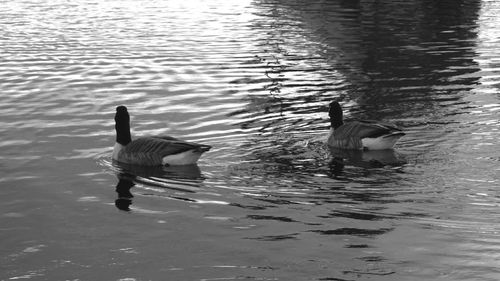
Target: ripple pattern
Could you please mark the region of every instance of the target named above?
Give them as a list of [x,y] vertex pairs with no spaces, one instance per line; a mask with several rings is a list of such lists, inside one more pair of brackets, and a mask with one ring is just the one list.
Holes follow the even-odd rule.
[[[499,4],[494,0],[434,1],[310,1],[284,0],[200,1],[90,0],[62,1],[25,0],[0,4],[0,165],[2,240],[6,246],[0,260],[5,267],[0,279],[56,279],[66,275],[83,280],[164,280],[166,272],[170,280],[435,280],[497,280],[497,252],[499,247],[498,208],[500,116],[499,86]],[[113,117],[116,105],[127,105],[132,116],[133,135],[166,134],[214,146],[195,167],[166,167],[151,169],[118,165],[109,159],[114,140]],[[347,119],[373,119],[394,122],[408,132],[393,152],[333,151],[322,145],[329,128],[327,112],[330,100],[340,100]]]

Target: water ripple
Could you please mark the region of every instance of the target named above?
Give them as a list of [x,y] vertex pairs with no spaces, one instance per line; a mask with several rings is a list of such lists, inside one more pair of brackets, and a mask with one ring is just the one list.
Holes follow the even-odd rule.
[[[342,280],[367,279],[434,279],[438,275],[451,280],[464,280],[469,276],[491,280],[498,272],[493,262],[499,239],[495,222],[498,215],[498,152],[500,102],[498,94],[499,67],[498,4],[494,1],[466,1],[459,4],[415,1],[392,1],[385,3],[330,1],[261,0],[228,2],[223,0],[197,1],[44,1],[33,0],[0,5],[0,96],[0,149],[0,181],[4,186],[0,208],[5,213],[6,229],[16,234],[6,238],[7,252],[42,257],[26,270],[17,270],[18,261],[3,257],[9,279],[59,276],[66,270],[88,280],[110,275],[89,276],[85,269],[102,269],[102,264],[124,271],[120,264],[162,268],[198,279],[247,278],[259,280],[288,279]],[[165,134],[213,145],[196,167],[146,169],[117,165],[109,159],[114,140],[113,115],[117,105],[127,105],[131,114],[133,136]],[[346,119],[373,119],[394,122],[407,132],[393,152],[348,152],[331,150],[322,145],[329,129],[328,103],[335,99],[343,103]],[[82,257],[109,249],[137,249],[137,261],[113,256],[111,262],[98,255],[96,265]],[[46,265],[56,251],[78,262]],[[39,221],[44,221],[43,236],[55,238],[46,242],[40,237],[30,237]],[[125,220],[122,212],[100,216],[114,202],[116,207],[132,212]],[[163,256],[166,251],[178,258],[157,265],[150,256]],[[43,251],[21,252],[32,245],[44,245]],[[74,241],[89,242],[90,254]],[[118,247],[109,239],[112,234],[120,237]],[[140,241],[153,240],[155,250]],[[159,279],[147,274],[134,279]],[[227,255],[242,264],[227,263]],[[439,259],[442,265],[426,262]],[[153,217],[154,228],[146,222]]]

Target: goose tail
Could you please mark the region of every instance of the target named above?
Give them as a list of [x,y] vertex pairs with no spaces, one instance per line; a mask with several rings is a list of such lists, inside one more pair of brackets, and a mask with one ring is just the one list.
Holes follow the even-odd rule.
[[383,136],[383,138],[395,138],[395,137],[399,138],[407,134],[403,133],[405,132],[399,131],[395,131],[397,132],[392,132]]
[[208,145],[199,145],[198,147],[194,149],[195,152],[202,153],[209,151],[212,147]]

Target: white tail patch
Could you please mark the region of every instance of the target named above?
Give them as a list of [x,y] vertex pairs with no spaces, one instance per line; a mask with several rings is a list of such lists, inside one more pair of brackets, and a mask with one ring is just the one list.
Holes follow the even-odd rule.
[[201,156],[203,152],[197,151],[195,150],[197,149],[192,149],[181,153],[170,155],[163,157],[162,162],[163,165],[188,165],[195,164]]
[[362,141],[363,148],[370,150],[379,150],[392,149],[395,144],[403,135],[404,134],[400,134],[396,133],[397,134],[381,136],[376,138],[364,138],[360,141]]

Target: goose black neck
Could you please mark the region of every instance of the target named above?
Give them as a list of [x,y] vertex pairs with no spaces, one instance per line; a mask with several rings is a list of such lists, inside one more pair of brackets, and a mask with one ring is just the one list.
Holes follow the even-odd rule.
[[339,103],[337,102],[333,102],[330,104],[329,113],[329,114],[331,126],[334,129],[336,129],[343,125],[343,114],[342,109]]
[[115,121],[116,138],[116,142],[124,146],[131,142],[130,125],[130,118],[126,107],[124,106],[120,106],[116,108]]

